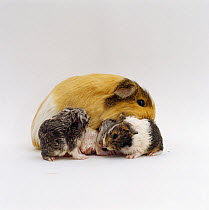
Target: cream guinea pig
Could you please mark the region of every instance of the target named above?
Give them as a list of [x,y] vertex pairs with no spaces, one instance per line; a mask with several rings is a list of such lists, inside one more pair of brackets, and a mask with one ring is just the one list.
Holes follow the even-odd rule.
[[46,120],[57,114],[66,107],[84,108],[90,117],[89,129],[98,130],[103,121],[107,119],[111,119],[116,120],[121,113],[123,113],[127,116],[134,116],[139,119],[147,119],[154,120],[155,116],[155,105],[149,93],[135,82],[122,76],[107,74],[91,74],[89,75],[77,76],[69,78],[58,84],[48,95],[41,104],[33,120],[31,128],[32,142],[36,148],[40,149],[40,140],[38,134],[39,129],[42,123]]

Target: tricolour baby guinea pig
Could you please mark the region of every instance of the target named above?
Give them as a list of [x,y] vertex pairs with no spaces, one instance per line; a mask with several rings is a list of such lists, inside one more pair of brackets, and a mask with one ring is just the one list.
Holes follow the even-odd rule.
[[103,148],[106,148],[111,151],[119,151],[126,155],[126,158],[133,159],[145,154],[150,155],[148,156],[156,155],[162,152],[163,148],[162,136],[159,129],[156,124],[152,120],[146,119],[141,119],[141,120],[131,116],[125,117],[124,118],[122,114],[119,121],[116,121],[114,125],[108,130],[103,141]]
[[132,80],[117,75],[103,74],[92,74],[90,75],[78,76],[72,77],[62,82],[56,86],[41,104],[33,120],[31,130],[33,144],[36,148],[40,148],[40,140],[38,134],[39,127],[45,120],[49,119],[61,111],[66,107],[80,107],[86,110],[90,117],[89,128],[93,130],[98,129],[104,120],[109,119],[115,120],[123,111],[128,116],[134,116],[140,119],[146,118],[147,119],[154,120],[155,116],[155,105],[149,93]]

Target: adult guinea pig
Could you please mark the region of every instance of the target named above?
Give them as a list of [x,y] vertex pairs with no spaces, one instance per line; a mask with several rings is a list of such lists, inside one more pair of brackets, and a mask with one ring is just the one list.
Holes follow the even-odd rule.
[[38,131],[41,125],[45,120],[50,118],[55,115],[66,107],[84,108],[90,117],[89,127],[93,129],[98,129],[102,122],[107,119],[117,119],[120,114],[123,113],[128,116],[134,116],[140,119],[144,118],[154,120],[155,116],[155,105],[149,93],[133,81],[118,75],[102,74],[89,74],[91,75],[77,76],[69,78],[58,84],[50,93],[41,104],[33,120],[31,130],[33,146],[40,149],[40,141],[38,135]]

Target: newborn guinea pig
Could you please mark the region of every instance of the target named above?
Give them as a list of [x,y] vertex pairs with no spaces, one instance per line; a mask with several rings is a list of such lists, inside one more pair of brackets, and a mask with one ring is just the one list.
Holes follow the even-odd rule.
[[71,155],[75,159],[79,159],[79,160],[89,158],[84,154],[82,154],[79,148],[86,129],[89,121],[89,117],[84,109],[80,108],[75,108],[67,107],[62,111],[55,115],[50,119],[44,121],[41,125],[39,131],[39,135],[41,146],[41,150],[42,150],[41,154],[44,160],[53,161],[55,160],[55,156],[63,156],[67,153]]
[[162,137],[159,129],[156,124],[152,121],[148,119],[141,119],[141,120],[131,116],[125,117],[124,118],[123,113],[119,121],[114,124],[107,132],[105,138],[103,138],[103,147],[111,151],[119,151],[126,155],[126,158],[133,159],[145,154],[149,156],[160,154],[163,150],[163,146]]

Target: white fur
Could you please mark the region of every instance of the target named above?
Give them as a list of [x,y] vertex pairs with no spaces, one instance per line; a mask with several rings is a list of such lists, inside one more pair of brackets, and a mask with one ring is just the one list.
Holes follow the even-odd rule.
[[147,119],[138,119],[135,117],[126,117],[125,121],[131,124],[133,129],[137,131],[138,133],[139,134],[135,134],[132,138],[132,146],[130,147],[127,146],[121,149],[121,151],[125,154],[137,154],[137,156],[139,156],[146,153],[147,151],[147,150],[151,144],[151,140],[150,131],[151,131],[150,124]]
[[50,118],[58,113],[58,111],[54,102],[53,103],[53,99],[52,95],[49,95],[46,100],[42,105],[42,106],[38,112],[38,113],[34,120],[32,124],[31,130],[31,134],[32,138],[37,144],[38,145],[40,145],[40,140],[38,136],[38,132],[41,125],[45,120],[50,119]]

